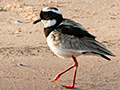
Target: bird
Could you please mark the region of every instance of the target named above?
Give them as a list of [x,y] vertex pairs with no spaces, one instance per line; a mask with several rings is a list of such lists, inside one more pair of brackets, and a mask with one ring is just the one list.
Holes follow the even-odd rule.
[[70,88],[74,88],[75,84],[75,81],[78,67],[78,63],[76,57],[82,55],[95,55],[100,56],[105,59],[110,61],[111,59],[105,55],[115,56],[112,52],[107,49],[106,46],[96,40],[95,41],[96,37],[91,34],[86,30],[82,27],[82,25],[78,23],[73,20],[65,18],[64,19],[61,13],[58,9],[59,8],[53,7],[44,7],[40,12],[40,18],[39,18],[32,23],[35,24],[39,22],[42,22],[44,26],[44,33],[46,37],[48,46],[49,46],[52,51],[55,54],[59,57],[62,58],[72,58],[74,62],[74,64],[62,72],[57,75],[52,81],[53,82],[57,81],[60,77],[62,75],[66,72],[73,68],[74,68],[74,74],[73,78],[72,83],[71,85],[61,85],[64,87],[68,89]]

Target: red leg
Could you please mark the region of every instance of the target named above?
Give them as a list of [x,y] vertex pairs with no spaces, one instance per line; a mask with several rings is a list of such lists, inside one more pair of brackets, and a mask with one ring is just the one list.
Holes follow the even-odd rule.
[[52,81],[53,82],[59,79],[60,76],[74,67],[75,67],[73,79],[72,85],[71,86],[69,85],[65,86],[64,84],[63,87],[70,88],[74,88],[75,81],[76,75],[78,64],[78,63],[75,57],[73,55],[72,57],[74,61],[74,65],[65,70],[57,75]]

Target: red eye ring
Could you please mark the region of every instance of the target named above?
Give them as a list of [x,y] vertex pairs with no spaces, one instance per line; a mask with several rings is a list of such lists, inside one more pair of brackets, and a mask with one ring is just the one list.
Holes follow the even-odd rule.
[[48,14],[44,14],[43,17],[46,18],[48,17]]

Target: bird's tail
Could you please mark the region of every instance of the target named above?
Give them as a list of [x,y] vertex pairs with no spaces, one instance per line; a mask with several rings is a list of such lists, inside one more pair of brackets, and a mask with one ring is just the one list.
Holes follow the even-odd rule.
[[86,38],[88,39],[84,40],[83,44],[84,42],[84,44],[88,49],[85,50],[87,51],[83,53],[90,53],[98,55],[108,60],[109,60],[111,59],[104,55],[116,56],[112,53],[112,52],[107,49],[106,46],[105,46],[101,43],[95,40],[91,39]]
[[112,60],[106,56],[105,55],[115,56],[112,52],[107,49],[103,44],[95,40],[94,42],[93,42],[96,48],[96,52],[92,51],[94,52],[90,52],[96,54],[97,54],[104,58],[108,60]]

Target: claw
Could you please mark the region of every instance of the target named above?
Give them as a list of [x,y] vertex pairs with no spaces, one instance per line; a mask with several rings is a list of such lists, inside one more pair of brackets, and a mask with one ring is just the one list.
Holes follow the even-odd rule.
[[70,89],[74,88],[73,84],[72,86],[68,85],[61,85],[64,87],[68,89]]

